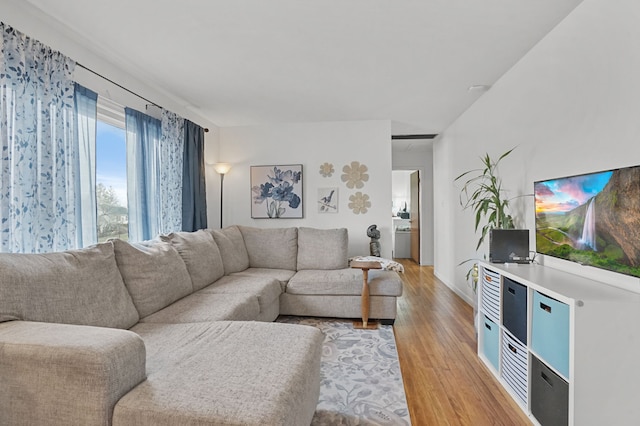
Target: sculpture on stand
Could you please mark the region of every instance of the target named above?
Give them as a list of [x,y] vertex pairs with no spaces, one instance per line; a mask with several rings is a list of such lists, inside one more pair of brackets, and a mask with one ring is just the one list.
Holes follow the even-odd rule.
[[377,225],[373,224],[367,228],[367,236],[371,238],[370,245],[370,255],[373,256],[380,257],[380,244],[379,240],[381,235],[379,230],[377,230]]

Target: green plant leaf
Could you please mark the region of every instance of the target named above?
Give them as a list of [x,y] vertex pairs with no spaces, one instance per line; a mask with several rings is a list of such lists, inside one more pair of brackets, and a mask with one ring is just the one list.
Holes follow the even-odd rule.
[[516,147],[514,147],[500,156],[496,163],[496,164],[500,162],[500,161],[511,153]]
[[466,179],[460,191],[459,200],[463,209],[471,209],[474,213],[474,228],[476,233],[481,232],[475,250],[479,249],[490,229],[513,227],[513,218],[508,214],[509,200],[505,196],[501,180],[497,172],[498,164],[513,151],[515,147],[501,154],[495,162],[487,152],[479,158],[483,167],[466,171],[457,176],[454,181]]

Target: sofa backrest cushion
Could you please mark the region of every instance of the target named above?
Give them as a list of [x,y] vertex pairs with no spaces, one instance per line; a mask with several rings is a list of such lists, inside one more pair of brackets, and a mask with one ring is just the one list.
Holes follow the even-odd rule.
[[249,258],[242,234],[237,226],[233,225],[219,230],[215,229],[209,229],[220,250],[225,274],[228,275],[232,273],[244,271],[249,267]]
[[130,243],[120,240],[113,240],[115,251],[116,260],[123,279],[141,318],[143,318],[156,312],[183,297],[193,292],[193,285],[185,264],[177,251],[170,243],[154,240],[137,243]]
[[296,270],[297,256],[297,228],[277,228],[267,229],[239,226],[241,232],[244,239],[249,258],[249,263],[251,268],[263,268]]
[[298,230],[298,243],[297,270],[324,270],[343,269],[348,267],[348,232],[346,228],[334,229],[320,229],[300,227]]
[[193,291],[197,291],[211,284],[224,275],[224,269],[221,256],[220,251],[210,232],[203,230],[199,230],[194,232],[178,232],[160,236],[161,240],[166,242],[170,242],[183,259],[192,281]]
[[0,321],[21,320],[55,323],[60,323],[128,329],[138,322],[139,315],[126,288],[116,263],[113,244],[108,242],[78,250],[41,254],[0,254]]

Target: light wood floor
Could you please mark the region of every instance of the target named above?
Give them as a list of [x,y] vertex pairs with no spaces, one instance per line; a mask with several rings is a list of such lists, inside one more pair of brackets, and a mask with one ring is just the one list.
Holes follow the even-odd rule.
[[405,273],[401,275],[404,282],[404,292],[398,303],[398,314],[394,328],[407,399],[413,426],[450,425],[531,425],[521,410],[477,357],[475,332],[473,325],[473,309],[434,276],[432,267],[420,266],[408,259],[398,259],[405,267]]

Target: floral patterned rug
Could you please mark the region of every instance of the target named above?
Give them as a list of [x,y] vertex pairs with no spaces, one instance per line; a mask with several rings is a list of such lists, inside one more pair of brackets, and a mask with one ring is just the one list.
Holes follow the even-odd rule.
[[343,320],[308,318],[281,316],[277,321],[315,326],[325,333],[325,338],[322,357],[320,398],[311,426],[358,425],[391,425],[398,426],[411,425],[403,384],[392,326],[381,326],[376,330],[353,329],[353,322]]

